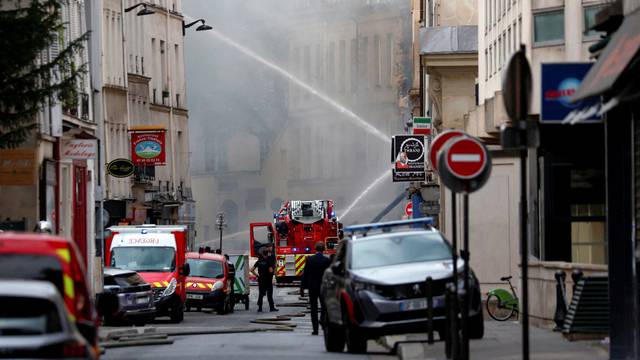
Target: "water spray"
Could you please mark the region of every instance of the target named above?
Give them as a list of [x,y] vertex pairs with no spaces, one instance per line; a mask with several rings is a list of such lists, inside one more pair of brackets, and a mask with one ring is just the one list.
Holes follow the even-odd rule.
[[345,210],[342,215],[340,219],[343,220],[347,215],[355,206],[358,202],[362,200],[368,193],[381,183],[386,178],[390,175],[389,170],[385,170],[383,174],[375,180],[362,192],[358,195],[355,199]]

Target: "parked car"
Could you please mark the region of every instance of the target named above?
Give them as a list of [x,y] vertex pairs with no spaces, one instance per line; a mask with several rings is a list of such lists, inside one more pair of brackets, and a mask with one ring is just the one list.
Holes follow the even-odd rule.
[[98,330],[99,320],[88,290],[84,262],[72,241],[60,237],[43,234],[3,232],[0,236],[0,279],[23,279],[48,281],[55,285],[62,296],[68,312],[73,319],[78,330],[92,346],[95,353],[99,353],[98,342]]
[[[325,346],[328,351],[342,351],[346,342],[348,352],[366,352],[367,340],[386,335],[400,334],[425,331],[427,324],[426,278],[430,276],[433,280],[432,290],[433,298],[434,328],[443,335],[445,316],[444,291],[446,284],[454,281],[463,282],[462,261],[458,260],[458,274],[453,274],[452,249],[440,232],[431,227],[399,229],[400,226],[430,223],[426,220],[421,221],[410,220],[387,223],[360,225],[344,229],[354,235],[340,243],[334,260],[323,276],[322,299],[326,307],[323,324]],[[470,272],[471,305],[469,334],[471,338],[482,338],[484,327],[479,285],[474,273]]]
[[114,268],[104,268],[104,291],[115,294],[118,298],[119,307],[116,312],[109,314],[105,314],[105,323],[109,324],[128,323],[132,323],[138,325],[143,325],[153,320],[156,312],[151,285],[145,282],[139,274],[134,271]]
[[203,307],[215,309],[218,314],[224,314],[233,311],[232,287],[233,285],[230,279],[227,262],[224,256],[217,254],[202,252],[191,252],[186,254],[186,262],[190,267],[190,275],[186,280],[187,299],[186,302],[187,311],[194,307],[200,311]]
[[19,280],[0,280],[0,357],[7,358],[54,358],[77,359],[93,359],[97,357],[93,352],[90,344],[79,332],[67,313],[64,301],[56,288],[51,282],[45,281]]

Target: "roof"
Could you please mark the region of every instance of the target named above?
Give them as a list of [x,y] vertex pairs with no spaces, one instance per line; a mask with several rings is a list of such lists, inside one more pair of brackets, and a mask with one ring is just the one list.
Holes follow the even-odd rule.
[[137,271],[115,268],[108,267],[104,268],[104,275],[111,276],[117,276],[127,274],[135,274],[136,272]]
[[470,53],[477,53],[478,49],[478,33],[477,26],[473,25],[464,25],[462,26],[450,26],[428,27],[420,29],[420,54],[429,55],[463,54]]
[[199,259],[212,260],[222,262],[226,262],[226,258],[222,255],[213,253],[203,253],[201,254],[197,252],[189,252],[185,255],[187,259]]
[[21,279],[19,280],[0,280],[0,296],[32,297],[47,299],[54,299],[60,297],[58,291],[53,283],[47,281],[25,280]]
[[[384,239],[384,238],[401,236],[410,235],[418,233],[433,234],[437,234],[439,233],[436,229],[430,228],[432,229],[406,229],[402,231],[396,232],[381,232],[365,236],[361,236],[353,237],[352,240],[359,243],[364,241]],[[441,237],[443,241],[445,239]]]
[[183,232],[187,230],[187,226],[179,225],[164,225],[146,224],[141,225],[137,225],[115,226],[110,227],[107,229],[113,232],[124,233],[137,233],[144,229],[148,233],[171,232],[177,231],[178,232]]
[[415,219],[403,220],[384,222],[356,225],[349,226],[344,228],[344,232],[353,234],[356,233],[361,233],[365,234],[372,230],[375,231],[390,232],[394,228],[411,226],[412,229],[422,230],[433,227],[434,221],[432,217],[424,217]]

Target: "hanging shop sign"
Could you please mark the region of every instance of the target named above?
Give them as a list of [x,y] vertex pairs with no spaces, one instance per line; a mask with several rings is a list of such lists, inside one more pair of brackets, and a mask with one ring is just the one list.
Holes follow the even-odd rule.
[[397,135],[392,138],[392,146],[393,178],[393,182],[416,181],[425,181],[425,157],[426,153],[425,138],[423,135]]
[[165,129],[160,129],[158,130],[131,130],[131,154],[134,165],[166,165]]
[[131,160],[122,158],[117,158],[119,159],[115,159],[108,163],[107,168],[107,174],[108,174],[114,177],[121,178],[132,176],[135,170],[135,165]]
[[98,147],[96,139],[62,139],[60,142],[60,155],[62,159],[84,160],[93,159],[97,158]]
[[[575,102],[571,102],[571,97],[574,95],[581,85],[584,78],[592,66],[592,63],[543,63],[541,69],[541,114],[540,121],[544,123],[560,123],[566,118],[568,114],[577,109],[587,108],[591,107],[599,102],[599,98],[593,98]],[[594,112],[585,120],[581,122],[597,122],[603,119]]]

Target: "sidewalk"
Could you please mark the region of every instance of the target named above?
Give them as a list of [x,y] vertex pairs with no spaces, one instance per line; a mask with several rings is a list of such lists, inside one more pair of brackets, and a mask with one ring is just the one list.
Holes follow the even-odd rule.
[[[606,346],[600,345],[599,341],[580,341],[570,342],[564,339],[562,335],[549,330],[530,327],[530,359],[551,360],[585,360],[608,359],[608,352]],[[481,340],[472,340],[470,346],[470,359],[522,359],[521,331],[522,327],[519,323],[511,321],[507,322],[485,321],[485,337]],[[385,346],[392,348],[397,341],[425,341],[413,343],[398,344],[398,357],[403,360],[422,359],[446,359],[444,355],[444,344],[440,341],[431,346],[426,344],[426,334],[416,334],[403,336],[389,336],[382,339]],[[434,337],[437,339],[437,332]]]

